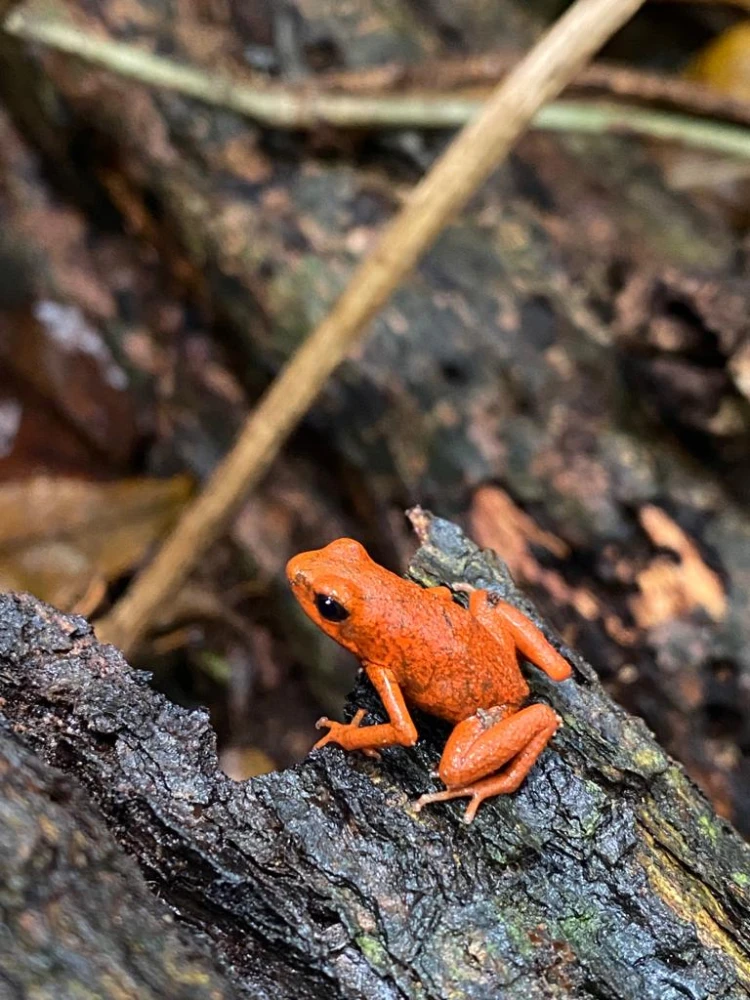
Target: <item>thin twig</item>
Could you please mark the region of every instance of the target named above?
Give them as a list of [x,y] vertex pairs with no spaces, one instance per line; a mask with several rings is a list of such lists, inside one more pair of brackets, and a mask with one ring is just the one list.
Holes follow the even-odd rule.
[[[170,89],[213,105],[232,110],[273,128],[315,128],[321,124],[349,128],[454,128],[463,126],[478,113],[485,102],[478,98],[436,93],[370,96],[360,93],[334,93],[311,89],[264,85],[252,86],[150,53],[137,47],[98,37],[60,20],[32,16],[21,8],[12,13],[5,25],[10,33],[76,56],[143,83]],[[533,127],[546,130],[591,133],[619,131],[670,140],[725,155],[750,158],[750,129],[625,105],[600,105],[589,102],[559,101],[542,108],[533,120]],[[701,114],[717,113],[750,123],[750,104],[715,95],[710,89],[683,81],[660,81],[657,76],[638,76],[621,69],[615,74],[592,66],[590,80],[609,85],[609,90],[641,98],[682,100]],[[472,67],[463,66],[468,73],[487,73],[492,64],[501,62],[498,56],[476,57]],[[352,74],[330,78],[339,88]]]
[[152,563],[148,565],[97,629],[101,636],[129,651],[145,633],[156,611],[174,594],[197,562],[222,533],[250,488],[256,484],[331,374],[365,331],[365,327],[449,220],[457,213],[497,166],[544,102],[557,95],[573,75],[642,4],[644,0],[576,0],[492,95],[476,119],[461,131],[424,179],[417,185],[399,213],[386,227],[375,250],[359,265],[337,304],[286,365],[247,420],[234,447],[214,471],[202,493],[184,515]]
[[168,89],[251,118],[261,124],[276,128],[299,129],[324,124],[341,127],[413,126],[415,117],[428,120],[432,127],[455,127],[477,112],[477,101],[450,101],[443,111],[430,100],[425,105],[418,97],[413,108],[406,102],[385,101],[354,95],[317,93],[311,90],[259,84],[250,85],[239,83],[225,74],[212,72],[151,53],[141,48],[95,35],[57,17],[47,17],[22,7],[13,11],[3,26],[8,33],[74,56],[118,74],[148,85]]
[[606,133],[631,134],[671,141],[713,153],[734,156],[745,159],[750,159],[750,128],[720,123],[682,115],[625,107],[619,104],[591,103],[585,104],[560,101],[543,110],[544,129],[551,131],[602,134]]
[[[316,76],[306,85],[311,89],[327,92],[341,91],[350,94],[383,94],[396,91],[408,97],[411,90],[436,100],[444,100],[457,91],[471,89],[471,98],[480,99],[486,96],[482,91],[512,69],[519,59],[518,52],[502,51],[465,56],[450,57],[413,64],[391,63],[356,70],[330,71]],[[665,107],[685,113],[750,125],[750,102],[724,93],[702,83],[672,75],[651,72],[607,62],[597,62],[582,69],[566,88],[566,94],[607,95],[622,99]]]
[[[388,126],[437,127],[462,125],[488,95],[475,89],[494,85],[518,63],[519,53],[506,51],[430,60],[411,65],[392,63],[355,70],[333,71],[317,75],[297,87],[270,84],[261,78],[248,84],[84,31],[69,22],[20,7],[5,25],[8,32],[81,58],[146,84],[163,87],[237,111],[270,126],[302,128],[320,124],[360,127]],[[727,95],[699,82],[608,63],[598,63],[583,68],[565,88],[575,92],[600,92],[622,98],[661,104],[696,115],[750,124],[750,102]],[[468,103],[458,100],[455,109],[450,106],[460,88],[475,88]],[[417,91],[399,95],[399,100],[379,100],[386,91]],[[329,100],[328,95],[339,91],[356,100]],[[450,105],[444,115],[439,114],[440,105]]]

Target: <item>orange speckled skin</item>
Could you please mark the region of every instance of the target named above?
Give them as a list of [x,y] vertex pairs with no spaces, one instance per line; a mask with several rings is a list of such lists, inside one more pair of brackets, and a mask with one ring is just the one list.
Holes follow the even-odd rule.
[[[331,742],[375,755],[378,748],[394,744],[413,745],[418,736],[405,703],[455,724],[438,768],[447,790],[422,797],[416,805],[461,796],[472,798],[464,819],[471,822],[482,799],[516,789],[560,723],[556,714],[546,704],[522,707],[530,691],[517,663],[519,651],[558,681],[570,677],[570,667],[529,620],[511,606],[482,591],[471,591],[468,611],[454,601],[447,587],[425,589],[374,564],[360,543],[341,538],[322,549],[297,555],[288,562],[287,573],[293,592],[308,616],[326,633],[359,657],[388,710],[389,723],[360,728],[362,709],[348,726],[324,719],[317,724],[330,730],[316,746]],[[321,611],[321,598],[324,611],[331,604],[338,620],[328,620]]]

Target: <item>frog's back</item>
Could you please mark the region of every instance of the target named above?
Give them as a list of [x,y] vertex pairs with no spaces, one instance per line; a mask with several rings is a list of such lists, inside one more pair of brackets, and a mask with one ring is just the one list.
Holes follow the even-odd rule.
[[399,653],[393,667],[408,702],[423,710],[451,722],[457,722],[474,714],[477,710],[505,704],[519,705],[528,695],[528,687],[520,671],[514,643],[501,628],[492,634],[463,607],[433,592],[424,592],[421,601],[411,604],[408,616],[400,617],[401,640],[397,645]]

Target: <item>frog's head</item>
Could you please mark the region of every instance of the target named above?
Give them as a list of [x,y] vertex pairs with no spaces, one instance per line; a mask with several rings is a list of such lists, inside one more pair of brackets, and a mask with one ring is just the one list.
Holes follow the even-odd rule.
[[286,573],[293,592],[306,614],[325,632],[345,647],[355,652],[360,648],[358,638],[367,610],[366,596],[370,590],[371,574],[379,570],[361,544],[351,539],[341,538],[320,549],[302,553],[293,557],[287,564]]

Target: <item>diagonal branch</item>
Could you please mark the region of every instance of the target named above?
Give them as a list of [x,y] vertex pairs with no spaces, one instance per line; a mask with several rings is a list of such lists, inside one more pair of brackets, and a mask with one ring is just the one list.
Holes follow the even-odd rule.
[[478,116],[460,132],[387,227],[374,251],[360,264],[334,308],[286,365],[248,418],[232,450],[217,467],[204,490],[184,515],[151,564],[137,577],[129,591],[98,626],[99,635],[127,650],[132,649],[147,629],[156,610],[177,590],[203,553],[221,535],[247,493],[256,484],[334,370],[364,333],[367,325],[446,224],[464,205],[500,162],[543,104],[557,95],[580,68],[641,5],[644,0],[577,0],[494,92]]

